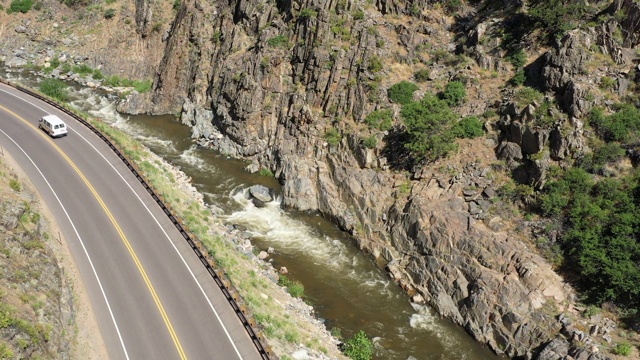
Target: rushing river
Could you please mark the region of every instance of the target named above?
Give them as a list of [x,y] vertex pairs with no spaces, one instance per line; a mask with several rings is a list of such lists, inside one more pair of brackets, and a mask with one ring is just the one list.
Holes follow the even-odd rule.
[[[207,202],[219,209],[226,223],[245,225],[253,234],[252,241],[259,250],[274,247],[273,261],[274,267],[287,266],[290,277],[303,283],[306,297],[326,323],[329,329],[338,328],[346,339],[362,329],[375,340],[375,359],[403,360],[408,359],[466,359],[473,360],[498,359],[495,355],[472,340],[462,329],[439,317],[428,307],[410,303],[409,297],[366,255],[359,251],[351,238],[322,217],[299,212],[282,210],[277,201],[263,208],[256,208],[243,194],[253,184],[261,184],[278,191],[280,186],[275,179],[247,173],[244,169],[246,164],[198,147],[190,140],[190,128],[179,123],[173,116],[122,116],[115,111],[114,99],[89,89],[74,88],[72,105],[108,122],[130,134],[166,160],[180,167],[193,181],[193,185],[204,194]],[[33,78],[15,73],[6,73],[0,68],[0,76],[17,79],[26,84],[36,86]]]

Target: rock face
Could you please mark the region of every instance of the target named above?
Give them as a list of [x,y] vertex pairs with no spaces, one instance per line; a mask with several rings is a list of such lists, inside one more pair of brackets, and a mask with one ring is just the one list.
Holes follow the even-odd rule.
[[20,191],[15,191],[13,185],[10,190],[8,171],[5,165],[0,162],[0,192],[3,196],[0,200],[0,293],[0,312],[2,316],[2,326],[0,330],[3,356],[14,358],[47,358],[70,359],[75,326],[75,314],[73,293],[48,242],[54,240],[44,233],[48,230],[44,222],[35,210],[36,204],[32,195],[19,186]]

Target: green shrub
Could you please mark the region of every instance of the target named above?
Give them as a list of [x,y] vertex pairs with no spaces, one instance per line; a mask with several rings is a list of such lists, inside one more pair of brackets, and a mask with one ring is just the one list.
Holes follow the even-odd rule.
[[388,96],[391,101],[404,105],[409,103],[413,101],[413,93],[420,88],[416,84],[406,81],[402,81],[391,86],[387,91]]
[[601,108],[594,108],[590,114],[589,119],[590,123],[596,130],[599,136],[607,142],[617,141],[618,142],[630,142],[637,141],[640,136],[640,110],[631,104],[623,104],[616,106],[617,110],[614,114],[605,116]]
[[527,60],[527,56],[525,52],[521,49],[519,49],[519,50],[512,54],[508,57],[508,61],[513,65],[515,69],[519,69],[525,65]]
[[303,297],[304,293],[304,286],[299,281],[295,281],[290,279],[284,275],[280,275],[278,279],[278,284],[281,286],[286,287],[291,296],[299,298]]
[[613,78],[607,76],[603,76],[600,81],[600,88],[604,90],[612,90],[614,89],[616,84],[616,80]]
[[108,5],[110,5],[116,2],[116,0],[105,0],[105,3]]
[[624,356],[629,356],[631,353],[632,348],[630,344],[626,343],[618,343],[613,349],[613,353],[617,355]]
[[43,5],[42,1],[40,1],[36,2],[33,6],[33,9],[37,11],[41,10],[43,6]]
[[83,65],[74,66],[72,69],[73,72],[84,75],[93,73],[93,69],[86,65],[87,64],[81,64]]
[[67,85],[62,81],[58,79],[45,79],[40,82],[39,89],[42,93],[52,98],[62,102],[66,102],[69,98],[68,94]]
[[364,331],[361,330],[351,338],[347,340],[344,344],[343,353],[351,359],[356,360],[370,360],[373,355],[373,344]]
[[459,121],[453,128],[452,130],[455,136],[459,138],[475,138],[484,135],[483,127],[483,123],[475,116],[468,116]]
[[20,182],[15,179],[11,179],[9,183],[10,188],[16,192],[20,192],[21,188]]
[[181,4],[181,0],[174,0],[172,6],[173,10],[176,10],[180,8]]
[[391,129],[392,125],[392,120],[393,112],[388,109],[384,110],[377,110],[372,112],[368,114],[364,121],[371,129],[378,129],[382,131],[386,131]]
[[300,19],[305,19],[316,18],[318,13],[317,12],[317,11],[310,8],[306,8],[302,10],[301,9],[299,16]]
[[522,85],[525,83],[527,78],[524,69],[521,68],[516,71],[516,73],[512,79],[512,83],[517,86]]
[[110,8],[106,10],[103,16],[104,16],[105,19],[110,19],[116,16],[116,10],[111,8]]
[[465,88],[463,83],[459,81],[450,81],[446,86],[444,91],[442,95],[444,99],[449,106],[456,106],[460,105],[464,102],[466,97],[466,93]]
[[574,28],[576,23],[589,9],[587,3],[578,2],[571,0],[528,0],[529,5],[528,14],[533,20],[536,27],[542,29],[549,40],[561,37],[568,31]]
[[429,69],[420,69],[414,73],[414,79],[418,82],[424,82],[428,81],[430,76],[430,72]]
[[9,7],[8,12],[11,13],[19,12],[22,13],[27,13],[32,7],[32,0],[12,0]]
[[358,9],[354,11],[352,17],[353,15],[354,20],[360,20],[364,19],[365,15],[364,11],[360,9]]
[[549,183],[541,197],[541,210],[548,216],[556,217],[560,215],[564,225],[563,234],[559,241],[564,253],[564,266],[572,270],[575,283],[579,286],[589,302],[593,303],[612,302],[625,309],[637,309],[640,305],[640,269],[637,265],[640,259],[640,187],[638,174],[620,179],[606,178],[596,182],[582,168],[571,168],[558,180]]
[[266,168],[261,168],[258,173],[261,176],[270,177],[274,177],[274,175],[272,171],[270,169]]
[[362,145],[367,148],[372,149],[376,148],[377,144],[377,137],[374,135],[372,135],[363,139],[362,140]]
[[340,142],[342,138],[340,131],[335,128],[332,127],[326,132],[324,137],[328,144],[332,146],[337,146]]
[[534,102],[540,103],[544,96],[541,92],[529,87],[522,87],[516,91],[514,99],[521,105],[528,105]]
[[579,166],[588,172],[596,174],[600,173],[605,165],[619,160],[625,155],[626,151],[621,147],[619,143],[614,142],[610,143],[607,143],[593,150],[593,153],[585,155],[583,158],[578,161]]
[[367,69],[374,74],[382,70],[383,66],[382,59],[375,55],[371,56],[368,62]]
[[94,69],[92,75],[93,79],[100,80],[104,78],[104,76],[100,70],[98,69]]
[[283,34],[281,34],[267,40],[267,42],[270,46],[275,47],[280,47],[287,48],[289,45],[289,41],[287,37]]
[[455,136],[451,129],[455,123],[458,117],[449,107],[447,102],[431,95],[427,95],[419,102],[412,102],[404,106],[401,111],[401,115],[405,124],[407,133],[407,142],[403,145],[414,156],[414,161],[419,162],[423,160],[432,161],[445,156],[451,151],[457,148],[455,141]]

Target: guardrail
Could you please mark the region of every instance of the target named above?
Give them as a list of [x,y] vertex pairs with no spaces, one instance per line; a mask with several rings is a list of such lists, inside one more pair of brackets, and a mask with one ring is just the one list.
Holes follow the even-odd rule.
[[249,319],[246,314],[246,307],[238,304],[239,298],[237,291],[235,291],[223,272],[214,268],[215,263],[215,259],[209,258],[203,253],[201,248],[205,248],[202,242],[193,234],[186,230],[180,219],[173,213],[143,176],[115,144],[91,124],[70,110],[47,98],[29,89],[12,83],[0,78],[0,82],[4,83],[15,88],[20,91],[39,99],[51,105],[64,112],[78,121],[94,133],[108,145],[127,167],[143,186],[161,208],[165,214],[172,222],[190,246],[205,267],[216,283],[240,320],[245,330],[248,334],[261,357],[265,360],[277,359],[268,346],[263,345],[264,339],[261,335],[254,330],[255,322]]

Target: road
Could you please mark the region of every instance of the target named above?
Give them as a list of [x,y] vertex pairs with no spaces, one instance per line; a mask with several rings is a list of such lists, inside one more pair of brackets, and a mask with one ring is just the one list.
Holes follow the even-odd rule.
[[[82,125],[54,107],[0,83],[0,145],[14,157],[37,188],[58,224],[80,271],[111,359],[237,359],[252,360],[261,358],[236,315],[209,274],[180,234],[152,198],[108,146]],[[37,128],[37,119],[48,113],[57,115],[69,125],[69,136],[52,140]]]

